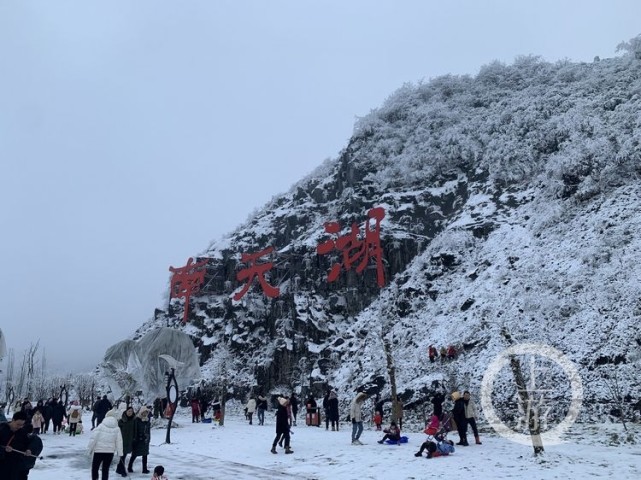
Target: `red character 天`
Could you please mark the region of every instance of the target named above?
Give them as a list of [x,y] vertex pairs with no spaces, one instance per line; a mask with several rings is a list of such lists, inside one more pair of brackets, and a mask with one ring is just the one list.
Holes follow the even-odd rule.
[[261,257],[269,254],[274,250],[273,247],[269,247],[256,253],[243,253],[241,256],[241,262],[249,264],[249,267],[240,270],[237,274],[237,281],[247,280],[242,290],[235,294],[233,298],[236,301],[240,300],[249,289],[256,276],[264,292],[269,298],[277,298],[280,292],[278,288],[270,285],[265,278],[265,273],[273,267],[273,262],[258,264],[254,263]]
[[[365,226],[365,234],[364,239],[359,239],[360,228],[357,224],[353,223],[349,233],[345,235],[339,235],[336,240],[327,240],[317,246],[317,253],[322,256],[334,250],[342,251],[342,262],[333,264],[327,278],[329,282],[336,281],[343,267],[347,272],[354,266],[357,273],[362,273],[367,266],[371,257],[375,259],[377,270],[377,284],[381,287],[385,284],[380,237],[380,224],[385,214],[383,207],[378,207],[368,210],[368,219]],[[340,234],[340,226],[339,222],[327,222],[325,226],[325,232],[332,234]],[[370,220],[374,220],[374,228],[370,227]]]
[[204,281],[205,273],[205,267],[207,263],[207,259],[194,263],[192,258],[190,258],[184,267],[175,268],[170,266],[169,270],[174,273],[171,280],[170,291],[170,298],[185,298],[185,305],[184,310],[183,323],[186,323],[188,316],[189,304],[190,296],[200,290],[200,287]]

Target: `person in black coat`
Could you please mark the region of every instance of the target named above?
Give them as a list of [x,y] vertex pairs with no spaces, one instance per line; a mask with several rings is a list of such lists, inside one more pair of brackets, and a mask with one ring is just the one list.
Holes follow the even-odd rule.
[[35,466],[36,459],[43,449],[43,445],[42,441],[38,435],[30,431],[29,424],[25,428],[28,434],[27,437],[28,441],[25,452],[31,452],[31,455],[26,455],[22,457],[22,462],[20,466],[20,472],[18,478],[20,480],[28,480],[29,471]]
[[440,420],[442,419],[443,411],[442,405],[445,400],[443,393],[439,392],[437,393],[436,393],[432,399],[433,409],[433,415],[437,416]]
[[57,400],[58,399],[53,399],[52,404],[52,417],[51,417],[53,425],[53,433],[62,434],[62,422],[64,418],[66,413],[65,408],[62,402]]
[[52,400],[50,399],[45,403],[42,414],[44,418],[43,431],[45,434],[48,432],[51,419],[52,419],[53,411]]
[[467,439],[467,420],[465,412],[465,405],[463,396],[457,390],[451,394],[454,405],[452,412],[453,418],[456,424],[460,440],[456,445],[469,446]]
[[112,403],[108,400],[107,395],[103,395],[102,399],[98,401],[95,409],[96,419],[96,426],[100,424],[104,419],[106,415],[113,407]]
[[294,452],[290,447],[290,433],[289,414],[288,410],[289,404],[289,399],[280,395],[277,400],[276,425],[276,436],[273,442],[271,453],[277,454],[276,447],[277,443],[283,438],[285,447],[285,453],[290,454]]
[[28,449],[29,445],[28,431],[24,428],[27,421],[27,415],[24,411],[19,411],[14,413],[10,422],[0,424],[0,445],[4,446],[0,451],[0,478],[3,480],[20,480],[20,474],[23,470],[24,454],[16,452],[19,451],[31,454]]
[[118,423],[121,432],[123,444],[123,454],[118,463],[116,470],[117,473],[124,477],[127,476],[125,465],[127,455],[132,452],[134,439],[136,436],[136,427],[134,410],[132,406],[128,406],[126,410],[122,415]]
[[138,456],[142,456],[142,473],[147,474],[151,472],[148,469],[148,458],[150,441],[151,429],[149,418],[149,412],[146,406],[142,406],[135,418],[134,438],[132,444],[132,452],[128,466],[128,472],[133,472],[133,463]]
[[338,398],[336,393],[333,389],[329,394],[328,401],[328,417],[331,424],[332,431],[339,431],[339,405]]
[[329,399],[330,391],[328,390],[323,398],[322,404],[325,417],[326,429],[327,431],[329,428],[330,419],[329,416]]

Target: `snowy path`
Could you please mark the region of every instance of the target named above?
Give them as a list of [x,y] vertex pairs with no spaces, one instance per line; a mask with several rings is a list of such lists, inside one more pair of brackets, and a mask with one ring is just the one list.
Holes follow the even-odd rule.
[[[152,429],[152,444],[150,448],[149,468],[162,464],[171,480],[207,480],[230,477],[234,480],[288,478],[303,480],[385,479],[391,475],[400,480],[422,480],[443,472],[451,472],[477,479],[503,479],[526,478],[530,480],[606,478],[611,477],[621,480],[641,479],[641,449],[638,444],[613,447],[604,444],[609,432],[616,430],[616,426],[576,427],[566,444],[546,447],[544,460],[534,460],[531,447],[511,443],[499,437],[483,434],[483,445],[458,448],[453,456],[429,460],[412,456],[425,437],[422,433],[405,431],[410,438],[409,444],[398,446],[378,445],[379,433],[366,426],[362,439],[366,445],[353,447],[350,443],[350,425],[343,425],[338,433],[321,428],[300,426],[294,428],[292,443],[295,454],[285,456],[281,447],[277,456],[269,452],[274,435],[274,414],[266,416],[266,426],[248,425],[239,417],[229,417],[225,427],[214,427],[210,424],[191,424],[186,415],[177,417],[181,427],[172,429],[172,445],[161,445],[165,437],[165,429]],[[44,435],[44,460],[38,462],[29,476],[30,480],[85,480],[89,477],[90,461],[84,452],[90,435],[84,434],[76,437]],[[141,460],[137,459],[134,467],[138,473],[129,474],[131,479],[149,479],[151,475],[140,474]],[[115,474],[113,465],[110,479],[121,478]],[[634,425],[640,438],[639,425]]]

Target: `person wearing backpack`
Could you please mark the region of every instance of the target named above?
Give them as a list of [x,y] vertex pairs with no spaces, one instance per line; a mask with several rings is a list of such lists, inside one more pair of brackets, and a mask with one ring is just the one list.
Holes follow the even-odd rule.
[[82,416],[82,408],[77,401],[73,401],[67,413],[67,415],[69,426],[69,436],[74,436],[76,435],[78,423],[81,422]]

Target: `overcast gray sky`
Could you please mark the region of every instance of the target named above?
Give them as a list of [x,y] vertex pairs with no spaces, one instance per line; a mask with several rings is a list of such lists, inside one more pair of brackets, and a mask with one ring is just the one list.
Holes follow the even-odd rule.
[[168,266],[179,266],[246,219],[251,212],[313,170],[326,158],[335,157],[350,137],[355,117],[365,115],[405,82],[414,82],[444,74],[474,73],[494,59],[510,62],[520,54],[538,54],[548,60],[592,61],[594,56],[613,57],[618,44],[640,33],[641,3],[636,0],[436,1],[272,0],[268,1],[54,0],[0,0],[0,327],[17,355],[40,338],[50,367],[81,370],[97,364],[108,346],[128,336],[162,304],[169,280]]

